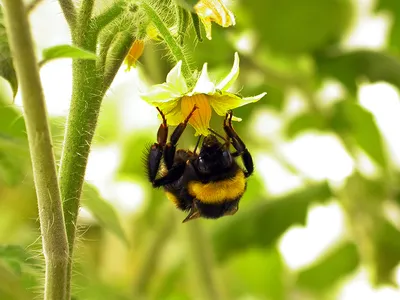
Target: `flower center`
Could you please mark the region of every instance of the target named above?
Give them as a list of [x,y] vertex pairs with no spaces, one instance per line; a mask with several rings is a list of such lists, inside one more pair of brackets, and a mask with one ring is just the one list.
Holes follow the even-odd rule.
[[196,130],[197,134],[208,136],[208,130],[211,117],[211,109],[208,97],[206,94],[197,94],[192,96],[186,96],[182,97],[181,102],[181,111],[185,119],[189,115],[195,105],[199,108],[194,112],[192,116],[189,120],[189,124],[193,126]]

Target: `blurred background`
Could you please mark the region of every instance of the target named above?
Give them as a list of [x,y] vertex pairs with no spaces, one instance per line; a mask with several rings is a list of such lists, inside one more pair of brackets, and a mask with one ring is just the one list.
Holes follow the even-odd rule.
[[[186,214],[176,210],[160,190],[154,190],[146,180],[142,159],[145,146],[156,141],[156,133],[159,123],[155,110],[137,96],[147,85],[164,82],[171,65],[165,58],[164,46],[148,40],[137,68],[128,72],[122,67],[104,101],[88,167],[79,220],[79,240],[76,248],[73,287],[74,299],[168,299],[309,300],[400,299],[400,93],[400,0],[252,0],[233,0],[226,3],[236,16],[236,26],[225,29],[213,23],[213,39],[198,43],[191,28],[186,39],[187,48],[197,69],[206,61],[213,80],[221,79],[231,68],[234,52],[238,51],[241,59],[240,74],[234,90],[246,96],[267,92],[267,96],[257,103],[234,110],[243,121],[234,125],[254,157],[256,169],[236,215],[215,220],[197,220],[181,225]],[[6,81],[0,80],[0,299],[41,299],[42,270],[36,201],[19,93],[13,105],[12,93]],[[56,156],[60,157],[64,126],[71,94],[71,60],[55,60],[42,67],[41,73],[52,129]],[[57,0],[44,0],[30,15],[38,56],[44,48],[60,44],[70,44],[68,29]],[[195,143],[194,130],[189,127],[178,146],[191,149]],[[220,131],[222,118],[213,115],[212,127]],[[111,1],[99,1],[97,11],[101,11]]]

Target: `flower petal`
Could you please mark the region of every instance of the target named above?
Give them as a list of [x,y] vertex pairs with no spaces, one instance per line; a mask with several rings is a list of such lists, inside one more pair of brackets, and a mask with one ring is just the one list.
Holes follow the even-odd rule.
[[212,21],[224,27],[232,26],[235,25],[235,18],[233,14],[224,4],[221,0],[199,0],[197,4],[193,7],[204,25],[206,32],[207,38],[211,41],[211,23]]
[[209,96],[210,102],[211,105],[218,115],[224,116],[227,111],[252,103],[256,102],[266,95],[266,93],[261,94],[253,97],[242,98],[234,94],[225,92],[223,93],[219,93]]
[[195,105],[199,108],[194,113],[189,120],[189,124],[193,126],[196,131],[195,135],[203,135],[207,136],[209,134],[208,130],[211,117],[211,109],[209,101],[209,96],[204,94],[197,94],[192,96],[184,96],[181,101],[181,109],[182,113],[185,118],[189,115]]
[[234,63],[230,72],[217,86],[216,88],[222,91],[225,91],[229,89],[235,81],[237,78],[239,74],[239,56],[237,52],[235,52],[234,59]]
[[183,122],[184,118],[184,117],[181,111],[181,107],[179,104],[179,102],[177,102],[175,106],[171,108],[171,107],[166,105],[158,106],[159,108],[164,114],[167,120],[168,125],[175,126]]
[[161,103],[168,102],[176,100],[182,96],[180,92],[172,89],[171,88],[168,84],[164,83],[152,86],[147,92],[143,93],[140,94],[140,97],[147,102],[151,104],[154,103]]
[[182,95],[188,92],[188,88],[185,80],[182,74],[181,69],[182,65],[182,61],[179,61],[171,70],[168,74],[166,80],[166,82],[171,88],[173,90],[180,93]]
[[215,89],[214,85],[209,78],[208,73],[207,67],[207,63],[206,62],[203,66],[201,73],[193,90],[190,94],[190,95],[199,94],[206,94],[213,93]]

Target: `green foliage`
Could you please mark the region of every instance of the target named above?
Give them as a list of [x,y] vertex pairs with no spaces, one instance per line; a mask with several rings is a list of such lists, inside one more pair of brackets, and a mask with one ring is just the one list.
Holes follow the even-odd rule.
[[342,82],[351,93],[356,93],[359,81],[363,79],[367,79],[372,82],[385,81],[394,85],[400,88],[400,62],[396,57],[386,53],[376,52],[368,50],[357,50],[359,51],[347,52],[334,51],[316,55],[316,62],[318,70],[321,76],[324,77],[334,78]]
[[297,191],[281,198],[260,201],[249,208],[245,210],[243,209],[240,214],[231,219],[227,220],[218,227],[213,234],[213,242],[217,258],[223,260],[233,253],[239,251],[252,247],[261,247],[270,246],[291,226],[295,224],[304,224],[306,217],[309,205],[315,202],[323,202],[331,197],[331,192],[329,187],[326,182],[318,184],[311,185],[302,190]]
[[121,225],[117,215],[112,205],[106,202],[99,194],[96,188],[86,183],[83,190],[82,199],[82,205],[90,210],[94,215],[99,222],[103,226],[115,234],[119,238],[129,246],[129,242]]
[[[356,142],[352,144],[356,144],[361,148],[378,164],[385,169],[387,164],[383,142],[380,132],[375,122],[373,115],[354,102],[349,100],[345,100],[337,103],[334,108],[334,113],[332,119],[332,128],[340,134],[344,139],[345,143],[352,143],[346,139],[348,135]],[[351,150],[353,145],[347,145]]]
[[357,248],[354,244],[348,242],[340,245],[330,253],[309,267],[299,272],[297,279],[297,284],[303,288],[319,292],[326,291],[332,288],[339,280],[355,271],[359,263],[359,258]]
[[258,1],[249,1],[243,4],[249,22],[255,28],[262,28],[259,33],[263,43],[274,51],[290,54],[296,54],[314,51],[340,39],[341,36],[349,26],[352,16],[352,8],[351,1],[345,0],[328,0],[324,1],[314,0],[299,1],[293,0],[277,1],[271,0],[267,0],[262,3]]
[[4,22],[3,11],[2,13],[2,8],[0,5],[0,76],[8,81],[12,89],[14,98],[18,90],[18,83],[14,67],[6,33]]
[[47,62],[55,59],[64,58],[81,59],[96,60],[97,57],[96,54],[91,52],[72,45],[59,45],[44,49],[42,53],[42,61],[40,62],[40,66]]

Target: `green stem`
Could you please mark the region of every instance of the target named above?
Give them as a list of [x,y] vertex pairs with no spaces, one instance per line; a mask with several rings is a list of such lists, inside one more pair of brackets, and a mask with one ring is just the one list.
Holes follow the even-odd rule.
[[204,299],[217,300],[225,299],[225,295],[217,282],[213,260],[212,250],[210,246],[212,244],[207,240],[207,236],[198,220],[196,221],[190,221],[187,225],[187,231],[189,247],[189,252],[191,255],[191,261],[194,265],[194,269],[197,273],[197,278],[196,282],[198,282],[203,293]]
[[74,28],[76,20],[76,10],[73,2],[71,1],[73,0],[59,0],[59,3],[60,5],[64,15],[71,30],[71,32]]
[[52,300],[66,300],[66,290],[68,255],[68,247],[59,188],[57,179],[56,168],[44,98],[40,80],[38,67],[33,48],[33,43],[30,31],[26,9],[22,0],[3,0],[6,23],[6,26],[17,75],[20,85],[25,115],[26,126],[32,163],[34,179],[38,203],[38,207],[46,269],[45,276],[45,299]]
[[93,18],[90,22],[90,29],[96,34],[97,34],[112,21],[122,14],[124,12],[125,6],[125,1],[118,1],[114,3],[108,9],[101,14]]
[[182,73],[188,84],[189,85],[193,84],[194,78],[190,67],[187,59],[182,48],[176,39],[172,35],[169,30],[163,22],[161,18],[156,11],[151,5],[150,3],[144,1],[140,3],[142,8],[144,9],[146,13],[153,23],[166,43],[174,58],[176,62],[182,61]]
[[115,40],[111,44],[106,56],[104,67],[103,92],[105,92],[110,86],[115,76],[129,51],[130,48],[135,39],[130,30],[123,32],[119,32]]
[[159,224],[157,229],[156,236],[151,241],[146,250],[146,254],[140,264],[136,275],[136,279],[133,286],[133,290],[134,294],[133,299],[147,299],[146,295],[148,295],[147,291],[157,267],[162,254],[165,248],[165,246],[174,231],[175,227],[175,212],[170,211],[165,213],[164,217]]
[[[113,61],[109,66],[113,66],[106,75],[103,73],[106,68],[98,67],[100,61],[86,60],[73,60],[73,88],[71,104],[65,135],[60,168],[60,185],[64,208],[65,215],[64,215],[69,245],[69,251],[71,259],[73,254],[76,231],[76,225],[82,189],[87,163],[92,141],[96,127],[102,100],[117,71],[123,60],[123,52],[114,53],[111,49]],[[73,36],[74,45],[92,52],[96,52],[97,36],[97,32],[90,30],[90,21],[94,0],[87,0],[82,2]],[[70,297],[72,266],[72,258],[68,265],[67,296]]]

